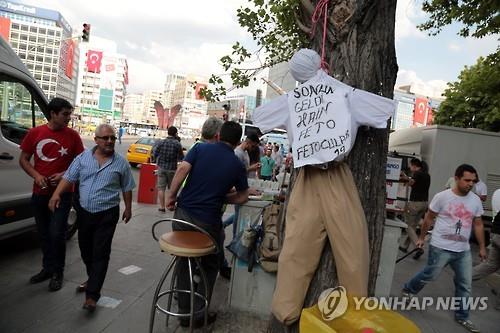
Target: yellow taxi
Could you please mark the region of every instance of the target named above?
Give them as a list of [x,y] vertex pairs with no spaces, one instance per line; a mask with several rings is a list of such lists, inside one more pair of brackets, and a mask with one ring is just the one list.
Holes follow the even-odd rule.
[[127,152],[127,159],[131,166],[135,167],[139,164],[146,163],[151,163],[151,157],[152,149],[155,143],[161,139],[155,138],[143,137],[138,139],[135,143],[131,144]]

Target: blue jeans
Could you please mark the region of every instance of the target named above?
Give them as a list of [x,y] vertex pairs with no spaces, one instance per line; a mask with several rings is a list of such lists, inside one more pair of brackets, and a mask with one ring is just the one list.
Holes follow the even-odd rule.
[[[230,217],[223,221],[222,225],[223,227],[221,231],[222,245],[224,244],[225,240],[225,234],[224,230],[227,226],[232,225],[233,227],[233,240],[236,236],[237,232],[236,227],[237,229],[237,224],[238,214],[239,216],[240,205],[234,205],[234,214],[230,216]],[[223,263],[222,267],[229,267],[229,264],[224,254],[223,248],[222,247]]]
[[65,264],[66,242],[66,233],[68,226],[67,222],[70,209],[71,209],[71,201],[72,193],[67,192],[61,195],[61,200],[58,208],[53,213],[49,210],[48,205],[51,195],[41,195],[33,194],[31,200],[38,233],[40,240],[43,257],[43,269],[51,273],[63,273]]
[[223,228],[225,228],[230,225],[233,225],[233,238],[235,238],[237,233],[236,227],[237,229],[237,223],[236,223],[238,218],[240,207],[240,205],[234,205],[234,214],[232,215],[224,221],[223,222]]
[[[404,286],[404,290],[416,295],[429,281],[435,281],[445,266],[450,265],[455,275],[454,279],[455,289],[455,297],[468,298],[471,294],[472,270],[472,259],[470,250],[461,252],[455,252],[446,250],[429,245],[429,252],[427,264],[422,271],[418,273],[409,281]],[[467,320],[469,315],[469,311],[462,301],[459,310],[456,310],[455,317],[457,319]]]

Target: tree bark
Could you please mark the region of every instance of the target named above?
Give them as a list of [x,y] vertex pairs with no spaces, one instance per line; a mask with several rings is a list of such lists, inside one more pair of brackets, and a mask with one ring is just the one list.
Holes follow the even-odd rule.
[[[326,55],[330,68],[330,75],[351,86],[390,98],[392,98],[398,68],[396,59],[394,37],[396,0],[331,0],[328,7],[329,23],[327,27]],[[356,141],[347,161],[352,171],[367,220],[369,236],[370,261],[369,294],[373,295],[377,276],[382,242],[385,217],[385,168],[388,145],[388,129],[359,128]],[[303,307],[309,307],[315,305],[321,292],[338,284],[336,273],[335,263],[329,242],[324,249],[316,272],[312,280]],[[288,327],[283,326],[272,315],[268,328],[269,333],[298,332],[298,322]],[[319,23],[309,46],[321,53],[323,23]],[[310,11],[301,4],[298,15],[306,26],[310,26],[311,20]],[[309,22],[303,19],[309,17]],[[313,6],[318,1],[313,1]]]

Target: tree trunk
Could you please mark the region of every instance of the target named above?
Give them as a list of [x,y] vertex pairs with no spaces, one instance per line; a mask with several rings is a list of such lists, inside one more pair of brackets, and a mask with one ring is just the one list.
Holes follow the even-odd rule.
[[[387,97],[392,98],[398,68],[396,60],[394,37],[396,0],[331,0],[328,7],[329,23],[327,29],[326,55],[330,68],[330,75],[351,86]],[[347,161],[352,171],[366,216],[369,234],[370,263],[369,294],[373,295],[376,281],[383,235],[383,229],[385,218],[385,168],[388,145],[388,129],[359,128],[356,141]],[[338,284],[336,273],[335,263],[329,243],[326,243],[321,259],[306,296],[304,307],[309,307],[315,305],[321,292]],[[304,27],[311,26],[311,0],[301,0],[298,17]],[[298,332],[298,322],[289,327],[285,327],[272,316],[268,328],[268,332]],[[323,27],[322,20],[318,24],[310,46],[321,54]],[[317,1],[312,1],[314,7]]]

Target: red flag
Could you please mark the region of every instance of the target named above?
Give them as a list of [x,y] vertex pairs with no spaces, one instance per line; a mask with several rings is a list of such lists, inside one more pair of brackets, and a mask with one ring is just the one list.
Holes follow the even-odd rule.
[[425,125],[426,111],[428,107],[428,100],[425,98],[417,97],[415,102],[414,111],[414,117],[413,124],[415,125],[419,124],[420,125]]
[[202,88],[206,88],[208,86],[205,84],[198,84],[197,82],[195,89],[195,99],[199,100],[203,100],[205,99],[201,96],[200,91]]
[[2,37],[7,41],[9,41],[10,31],[11,26],[11,22],[9,18],[1,17],[0,15],[0,37]]
[[115,69],[115,65],[113,64],[107,64],[105,67],[106,71],[114,71]]
[[426,125],[432,125],[433,123],[433,111],[431,107],[428,107],[427,110],[427,118]]
[[87,60],[86,65],[87,63],[87,70],[90,72],[96,73],[100,73],[101,62],[102,60],[103,52],[100,51],[88,50],[87,55]]
[[160,129],[164,129],[165,115],[165,110],[161,102],[159,101],[155,101],[154,104],[154,108],[156,112],[158,123],[158,125]]
[[73,72],[73,68],[74,48],[74,43],[72,40],[68,40],[67,43],[67,47],[65,73],[68,78],[72,79]]

